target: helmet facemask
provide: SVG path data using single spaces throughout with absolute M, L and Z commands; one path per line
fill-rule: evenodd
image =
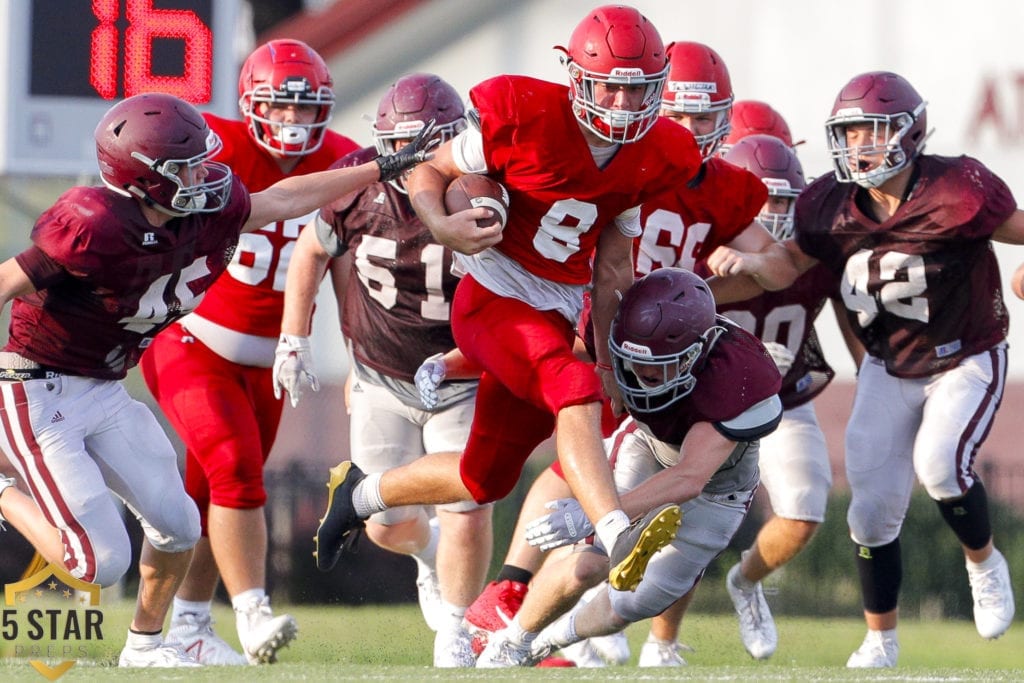
M 570 74 L 570 97 L 574 113 L 583 125 L 601 140 L 618 144 L 630 143 L 641 139 L 656 122 L 660 107 L 660 96 L 668 71 L 668 66 L 656 73 L 648 74 L 637 68 L 616 68 L 607 74 L 590 71 L 568 58 L 562 58 Z M 596 103 L 599 98 L 596 87 L 598 83 L 620 86 L 642 86 L 644 90 L 640 108 L 635 111 L 606 108 Z
M 837 110 L 825 123 L 829 153 L 833 163 L 836 178 L 841 182 L 852 182 L 866 188 L 878 187 L 904 170 L 923 149 L 924 140 L 916 141 L 907 139 L 918 118 L 925 111 L 926 103 L 922 101 L 913 112 L 901 112 L 893 114 L 879 114 L 865 113 L 858 107 Z M 872 140 L 885 142 L 864 146 L 849 146 L 846 137 L 846 128 L 857 125 L 871 125 L 873 133 Z M 871 161 L 877 162 L 867 168 Z
M 158 202 L 138 185 L 130 186 L 129 191 L 145 199 L 160 211 L 176 217 L 181 217 L 195 213 L 214 213 L 224 208 L 228 203 L 233 175 L 228 165 L 211 160 L 222 148 L 221 139 L 211 130 L 206 140 L 207 151 L 187 159 L 164 159 L 154 160 L 139 152 L 132 152 L 131 157 L 143 164 L 151 171 L 178 187 L 166 205 Z M 187 183 L 185 179 L 198 177 L 196 171 L 201 168 L 205 171 L 199 181 Z

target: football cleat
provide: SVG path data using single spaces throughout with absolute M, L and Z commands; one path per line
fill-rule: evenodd
M 606 667 L 607 663 L 602 659 L 593 647 L 588 639 L 584 639 L 570 645 L 565 646 L 561 648 L 562 655 L 574 663 L 577 668 L 597 668 Z
M 518 612 L 528 591 L 527 584 L 506 579 L 488 583 L 478 598 L 470 605 L 465 614 L 465 620 L 474 636 L 473 645 L 474 651 L 480 653 L 486 645 L 488 636 L 507 627 Z
M 150 647 L 139 648 L 126 645 L 119 655 L 118 666 L 124 668 L 149 667 L 161 668 L 182 667 L 198 667 L 202 665 L 197 661 L 178 644 L 162 642 Z
M 886 668 L 895 667 L 897 663 L 899 648 L 895 630 L 884 631 L 868 630 L 865 638 L 861 645 L 848 659 L 847 668 Z
M 485 648 L 478 658 L 476 668 L 496 668 L 529 667 L 536 666 L 550 655 L 551 647 L 541 644 L 534 644 L 534 646 L 510 639 L 506 630 L 502 630 L 492 634 Z
M 293 617 L 286 615 L 273 616 L 268 599 L 265 595 L 262 599 L 253 599 L 242 609 L 235 608 L 239 638 L 248 661 L 252 664 L 268 664 L 277 662 L 277 653 L 297 637 L 297 625 Z
M 1007 563 L 1003 555 L 994 548 L 992 555 L 985 563 L 995 565 L 984 569 L 968 563 L 967 570 L 972 592 L 974 620 L 978 632 L 983 638 L 992 639 L 1000 637 L 1010 626 L 1014 617 L 1015 609 L 1012 587 Z
M 673 640 L 662 640 L 649 635 L 642 647 L 638 661 L 638 666 L 644 668 L 679 667 L 688 665 L 681 653 L 685 651 L 693 651 L 690 647 Z
M 471 668 L 476 666 L 476 656 L 472 648 L 472 637 L 460 624 L 453 627 L 449 626 L 440 628 L 435 636 L 433 655 L 433 665 L 437 668 Z
M 726 580 L 727 590 L 739 619 L 739 627 L 741 639 L 745 648 L 753 658 L 760 660 L 769 658 L 777 649 L 778 638 L 775 624 L 759 581 L 752 590 L 745 590 L 737 585 L 741 565 L 735 564 L 728 573 Z
M 315 538 L 315 548 L 314 555 L 318 569 L 325 572 L 331 570 L 338 562 L 346 540 L 352 531 L 364 527 L 364 521 L 356 514 L 352 499 L 354 487 L 365 478 L 365 474 L 350 461 L 344 461 L 330 469 L 330 478 L 327 484 L 329 495 L 326 513 L 321 520 Z
M 201 614 L 187 613 L 171 621 L 165 643 L 171 645 L 178 645 L 203 666 L 239 666 L 248 664 L 247 658 L 235 650 L 212 630 L 213 620 L 209 613 Z
M 609 576 L 609 583 L 616 591 L 635 591 L 642 579 L 650 560 L 655 553 L 672 541 L 681 523 L 681 511 L 677 504 L 666 504 L 649 512 L 626 529 L 617 537 L 609 555 L 612 566 Z
M 609 665 L 617 666 L 627 664 L 631 654 L 628 640 L 624 631 L 602 636 L 597 636 L 589 638 L 589 643 L 596 653 Z

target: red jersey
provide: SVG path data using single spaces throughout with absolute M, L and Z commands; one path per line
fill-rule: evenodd
M 691 133 L 678 125 L 662 118 L 638 142 L 623 144 L 603 169 L 598 167 L 571 109 L 567 87 L 523 76 L 500 76 L 483 82 L 472 89 L 469 96 L 480 117 L 484 151 L 489 175 L 505 185 L 510 194 L 510 213 L 501 243 L 494 247 L 535 275 L 553 281 L 571 284 L 590 284 L 592 277 L 592 258 L 600 232 L 620 214 L 692 179 L 700 165 L 700 155 Z
M 412 382 L 417 368 L 424 358 L 449 350 L 455 346 L 450 327 L 450 306 L 458 280 L 451 272 L 452 253 L 437 242 L 412 209 L 408 196 L 386 182 L 377 182 L 360 191 L 342 198 L 321 210 L 320 218 L 333 232 L 327 239 L 322 233 L 323 225 L 318 225 L 321 241 L 335 257 L 352 251 L 354 276 L 346 289 L 342 328 L 358 361 L 385 375 Z M 371 160 L 377 156 L 377 151 L 371 148 L 351 154 L 337 162 L 335 166 L 349 166 Z
M 880 224 L 857 205 L 859 186 L 839 182 L 831 175 L 820 177 L 799 196 L 796 207 L 795 236 L 801 250 L 825 264 L 839 281 L 840 292 L 851 326 L 868 353 L 883 360 L 889 373 L 899 377 L 922 377 L 950 369 L 966 357 L 979 353 L 1006 339 L 1009 318 L 1002 298 L 1000 275 L 990 236 L 1016 209 L 1016 202 L 1005 183 L 974 158 L 926 155 L 918 158 L 910 195 L 891 217 Z
M 636 274 L 641 277 L 661 267 L 677 267 L 694 270 L 697 262 L 705 258 L 716 248 L 730 242 L 754 221 L 768 197 L 768 189 L 755 174 L 714 156 L 705 162 L 697 176 L 688 182 L 680 182 L 669 191 L 643 204 L 641 212 L 642 236 L 634 245 Z
M 237 176 L 233 181 L 229 202 L 222 211 L 175 218 L 160 227 L 154 227 L 144 218 L 137 200 L 100 187 L 78 187 L 68 190 L 36 222 L 31 235 L 34 246 L 15 257 L 38 292 L 13 300 L 9 340 L 5 348 L 43 365 L 77 375 L 114 380 L 123 378 L 158 332 L 195 308 L 208 288 L 226 268 L 250 211 L 250 194 Z
M 226 274 L 210 290 L 197 312 L 203 318 L 238 332 L 267 337 L 278 337 L 284 303 L 283 292 L 290 255 L 301 228 L 316 215 L 312 214 L 271 224 L 242 236 Z M 222 139 L 224 147 L 215 160 L 225 163 L 242 179 L 252 192 L 259 192 L 286 177 L 325 170 L 336 160 L 359 147 L 355 142 L 332 131 L 324 131 L 324 143 L 316 152 L 300 158 L 294 170 L 284 174 L 272 156 L 252 139 L 248 131 L 248 124 L 242 121 L 225 119 L 206 113 L 204 117 L 210 126 Z

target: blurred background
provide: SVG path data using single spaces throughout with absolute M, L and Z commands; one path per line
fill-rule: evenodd
M 363 144 L 370 144 L 368 120 L 385 88 L 400 75 L 415 71 L 436 72 L 465 94 L 477 82 L 500 73 L 525 74 L 559 82 L 567 80 L 553 46 L 564 44 L 578 21 L 599 2 L 576 0 L 139 0 L 90 4 L 61 0 L 0 0 L 0 260 L 25 249 L 34 219 L 70 185 L 96 183 L 92 130 L 112 100 L 146 89 L 169 90 L 223 116 L 237 116 L 237 69 L 254 46 L 270 38 L 304 39 L 326 59 L 334 77 L 337 100 L 332 127 Z M 714 2 L 632 1 L 659 29 L 665 41 L 696 40 L 712 46 L 728 64 L 736 99 L 762 99 L 782 113 L 800 144 L 797 150 L 809 178 L 832 171 L 825 150 L 823 125 L 838 89 L 856 73 L 884 68 L 904 75 L 929 103 L 930 153 L 975 156 L 1006 180 L 1019 197 L 1024 196 L 1024 54 L 1019 41 L 1024 5 L 1014 0 L 901 0 L 863 0 L 854 6 L 837 0 L 718 0 Z M 326 468 L 347 457 L 348 427 L 340 391 L 347 370 L 333 294 L 324 286 L 316 314 L 313 344 L 322 391 L 287 410 L 267 473 L 271 527 L 271 586 L 285 601 L 414 601 L 413 563 L 362 543 L 359 559 L 323 576 L 312 570 L 310 539 L 323 506 Z M 1010 295 L 1010 381 L 999 418 L 978 459 L 990 495 L 997 501 L 1000 547 L 1009 548 L 1019 595 L 1024 594 L 1024 461 L 1020 456 L 1021 428 L 1016 421 L 1024 396 L 1024 303 Z M 846 540 L 842 433 L 852 397 L 854 370 L 827 308 L 817 323 L 825 351 L 839 377 L 815 404 L 830 445 L 836 491 L 828 523 L 809 550 L 776 577 L 776 590 L 801 585 L 796 575 L 854 577 Z M 960 572 L 945 584 L 949 568 L 963 566 L 949 533 L 938 533 L 950 562 L 914 561 L 911 548 L 906 566 L 935 567 L 936 579 L 920 599 L 921 612 L 969 614 L 970 604 Z M 18 575 L 32 553 L 7 530 L 0 559 L 4 578 Z M 499 559 L 528 475 L 512 497 L 498 505 L 495 559 Z M 924 539 L 939 522 L 933 506 L 922 503 L 910 513 L 926 525 L 903 536 Z M 1024 251 L 1001 245 L 996 248 L 1006 284 Z M 815 609 L 816 590 L 791 589 L 792 609 Z M 744 547 L 766 510 L 760 500 L 735 547 Z M 136 373 L 128 377 L 131 392 L 159 412 Z M 530 476 L 552 459 L 550 444 L 535 453 Z M 855 588 L 835 609 L 857 614 Z

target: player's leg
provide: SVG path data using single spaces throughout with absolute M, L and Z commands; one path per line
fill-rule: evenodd
M 1014 601 L 1007 562 L 994 545 L 985 488 L 974 470 L 974 459 L 990 429 L 1003 394 L 1006 369 L 1006 345 L 1001 345 L 990 351 L 970 357 L 955 368 L 935 377 L 928 388 L 928 397 L 914 452 L 915 469 L 929 496 L 935 500 L 944 519 L 956 535 L 962 546 L 974 601 L 974 619 L 979 634 L 986 638 L 997 638 L 1009 628 L 1014 616 Z
M 861 586 L 864 614 L 868 632 L 860 647 L 850 657 L 846 666 L 853 668 L 874 668 L 895 666 L 898 656 L 898 642 L 896 636 L 898 595 L 902 579 L 899 534 L 909 503 L 914 480 L 912 461 L 913 438 L 920 422 L 924 399 L 924 381 L 899 379 L 888 374 L 880 360 L 868 356 L 860 366 L 854 404 L 848 424 L 845 443 L 847 477 L 851 490 L 851 501 L 847 516 Z

